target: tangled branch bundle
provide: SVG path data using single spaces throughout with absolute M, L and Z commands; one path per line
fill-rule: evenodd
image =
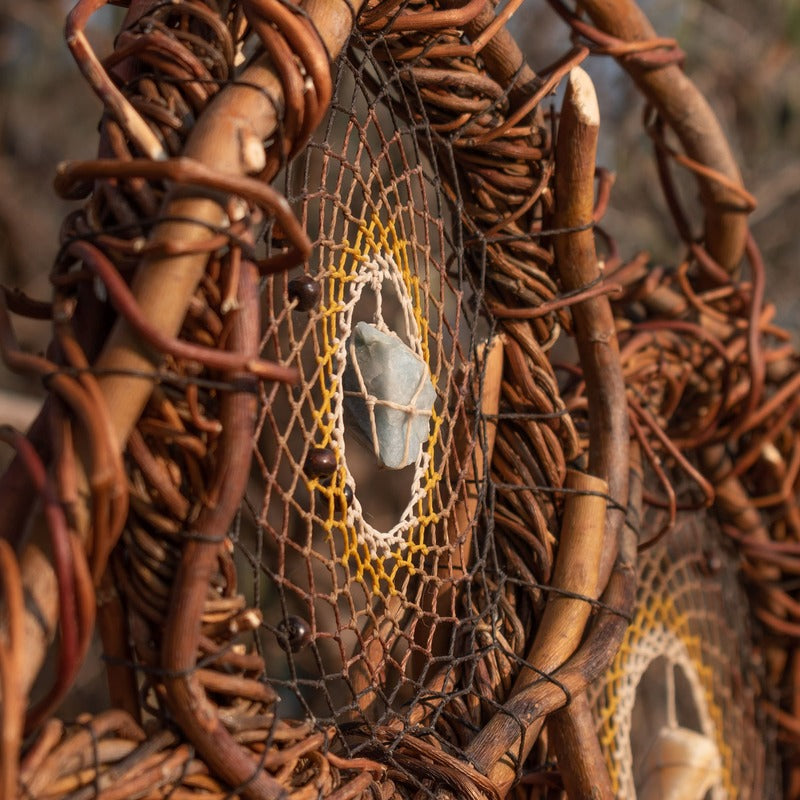
M 753 203 L 712 112 L 686 74 L 676 42 L 658 37 L 633 2 L 550 4 L 572 30 L 573 45 L 555 64 L 532 70 L 506 27 L 519 4 L 331 0 L 214 2 L 131 0 L 111 54 L 95 54 L 85 29 L 103 1 L 80 0 L 67 19 L 66 41 L 87 82 L 104 103 L 97 159 L 60 165 L 57 193 L 83 202 L 64 222 L 46 303 L 9 288 L 0 293 L 0 349 L 10 368 L 40 376 L 48 398 L 28 433 L 0 429 L 16 457 L 0 481 L 2 798 L 347 798 L 662 797 L 757 797 L 798 790 L 798 595 L 793 579 L 800 554 L 798 357 L 767 303 L 763 264 L 746 222 Z M 642 92 L 662 188 L 682 246 L 683 262 L 666 268 L 622 255 L 601 223 L 614 179 L 594 162 L 601 119 L 591 80 L 579 66 L 590 54 L 616 57 Z M 64 724 L 56 716 L 98 632 L 108 681 L 108 710 Z M 53 343 L 42 356 L 23 352 L 14 337 L 14 315 L 50 322 Z M 695 177 L 702 206 L 687 211 L 673 182 L 676 168 Z M 56 665 L 50 685 L 35 682 L 49 655 Z M 560 113 L 550 98 L 565 83 Z

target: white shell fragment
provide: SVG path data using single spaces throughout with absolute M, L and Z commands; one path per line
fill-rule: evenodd
M 357 428 L 382 464 L 391 469 L 400 469 L 416 462 L 422 444 L 428 439 L 435 394 L 428 367 L 397 335 L 382 331 L 374 325 L 364 322 L 357 322 L 347 345 L 348 361 L 344 374 L 345 406 Z
M 637 797 L 641 800 L 702 800 L 720 779 L 721 773 L 720 755 L 716 745 L 710 737 L 688 728 L 663 726 L 640 768 L 643 774 L 641 785 L 637 785 Z

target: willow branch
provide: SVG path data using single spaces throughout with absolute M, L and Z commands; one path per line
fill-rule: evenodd
M 697 87 L 676 62 L 655 68 L 648 67 L 636 58 L 619 58 L 621 65 L 631 76 L 644 95 L 654 105 L 676 133 L 687 155 L 693 160 L 719 174 L 731 184 L 717 180 L 710 174 L 696 174 L 705 211 L 705 236 L 707 249 L 714 259 L 731 273 L 742 259 L 747 235 L 747 215 L 751 208 L 744 203 L 742 192 L 735 189 L 744 189 L 740 172 L 725 135 L 714 112 Z M 633 0 L 584 0 L 581 4 L 600 30 L 628 42 L 639 42 L 654 39 L 656 34 L 649 20 Z
M 590 426 L 589 475 L 581 477 L 580 494 L 570 495 L 572 513 L 565 514 L 556 570 L 563 584 L 576 580 L 569 575 L 570 563 L 579 562 L 580 591 L 593 599 L 597 587 L 607 586 L 605 594 L 632 605 L 630 585 L 630 557 L 626 554 L 623 569 L 618 556 L 624 512 L 628 502 L 629 442 L 625 389 L 613 316 L 607 296 L 598 296 L 576 303 L 573 312 L 579 355 L 587 387 Z M 476 738 L 468 752 L 502 790 L 508 791 L 515 777 L 514 763 L 521 765 L 533 745 L 546 715 L 570 700 L 564 693 L 583 692 L 574 658 L 568 658 L 580 640 L 590 607 L 581 599 L 578 606 L 567 606 L 572 617 L 566 631 L 545 619 L 528 659 L 532 666 L 521 673 L 511 699 Z M 556 228 L 567 231 L 556 238 L 556 255 L 563 288 L 569 293 L 601 279 L 592 229 L 595 162 L 599 125 L 599 111 L 592 83 L 584 71 L 576 67 L 571 71 L 562 110 L 556 146 Z M 625 627 L 611 623 L 595 625 L 595 652 L 582 650 L 595 666 L 612 658 Z M 565 685 L 559 673 L 555 691 L 549 673 L 565 661 L 571 684 Z M 615 506 L 605 513 L 606 486 Z M 615 590 L 614 561 L 623 584 Z M 542 695 L 557 704 L 549 708 Z M 560 692 L 561 703 L 554 699 Z
M 255 138 L 262 142 L 277 134 L 283 88 L 267 56 L 257 59 L 235 83 L 220 91 L 197 122 L 181 155 L 231 176 L 246 176 L 253 168 L 247 144 Z M 128 321 L 119 318 L 94 366 L 118 450 L 122 450 L 152 391 L 154 378 L 146 377 L 156 372 L 161 356 L 148 345 Z M 205 251 L 164 257 L 152 256 L 142 260 L 132 283 L 132 296 L 145 315 L 141 322 L 168 338 L 177 336 L 196 289 L 205 272 L 208 256 Z M 27 639 L 24 683 L 28 689 L 36 676 L 55 633 L 58 614 L 54 573 L 41 554 L 47 528 L 40 517 L 33 522 L 31 541 L 19 558 L 30 610 L 26 613 Z M 229 218 L 224 198 L 211 199 L 207 191 L 194 193 L 182 187 L 173 187 L 167 195 L 161 212 L 164 221 L 154 227 L 148 242 L 147 252 L 169 252 L 169 242 L 180 241 L 187 248 L 208 238 L 208 231 L 225 226 Z M 349 4 L 343 0 L 309 0 L 303 5 L 333 59 L 340 51 L 348 37 L 360 3 Z M 91 502 L 85 472 L 78 464 L 78 487 L 82 506 L 76 509 L 77 532 L 84 539 L 89 533 L 88 508 Z M 78 452 L 86 449 L 86 442 L 78 442 Z M 191 219 L 194 223 L 175 221 Z

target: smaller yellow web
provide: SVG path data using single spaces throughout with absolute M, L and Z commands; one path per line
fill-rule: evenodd
M 396 594 L 395 581 L 401 569 L 413 574 L 428 551 L 429 532 L 439 522 L 442 511 L 438 506 L 436 487 L 442 477 L 442 465 L 437 463 L 437 443 L 443 416 L 434 405 L 430 433 L 423 449 L 428 457 L 423 459 L 424 470 L 412 524 L 407 527 L 403 541 L 387 553 L 375 552 L 360 533 L 358 522 L 348 518 L 348 501 L 345 491 L 347 472 L 335 432 L 338 420 L 337 397 L 342 391 L 336 360 L 343 336 L 343 315 L 346 309 L 349 287 L 358 278 L 360 266 L 381 254 L 397 268 L 411 304 L 420 340 L 422 356 L 429 369 L 432 384 L 436 390 L 439 375 L 431 369 L 431 333 L 425 311 L 425 285 L 410 267 L 406 241 L 398 237 L 393 220 L 384 225 L 377 215 L 359 225 L 354 243 L 345 239 L 338 262 L 324 276 L 321 312 L 321 351 L 318 356 L 320 401 L 311 414 L 317 430 L 313 446 L 330 448 L 336 455 L 337 467 L 332 476 L 324 482 L 315 477 L 305 478 L 309 491 L 316 493 L 327 502 L 327 514 L 321 517 L 322 526 L 341 554 L 341 561 L 355 571 L 354 578 L 370 583 L 375 594 Z
M 605 756 L 615 795 L 620 796 L 622 770 L 628 761 L 620 755 L 620 736 L 624 735 L 618 728 L 618 722 L 625 693 L 636 693 L 636 686 L 631 684 L 631 674 L 638 671 L 631 666 L 643 658 L 648 660 L 660 654 L 652 651 L 652 644 L 643 645 L 644 640 L 661 631 L 674 636 L 685 646 L 695 673 L 701 685 L 706 708 L 714 726 L 714 739 L 720 755 L 722 786 L 729 800 L 735 800 L 739 793 L 732 779 L 732 750 L 725 740 L 723 713 L 716 696 L 713 669 L 706 662 L 700 637 L 691 631 L 689 614 L 679 611 L 670 595 L 653 594 L 640 603 L 634 620 L 627 630 L 622 644 L 604 678 L 605 687 L 596 714 L 600 721 L 598 737 Z

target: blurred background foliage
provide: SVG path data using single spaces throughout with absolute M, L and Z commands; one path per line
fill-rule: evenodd
M 102 106 L 83 81 L 63 39 L 64 20 L 72 4 L 55 0 L 0 0 L 0 284 L 19 288 L 38 298 L 49 298 L 48 276 L 59 242 L 59 229 L 64 215 L 76 205 L 58 199 L 51 186 L 57 164 L 67 158 L 93 158 L 97 148 L 97 127 Z M 101 55 L 109 52 L 123 11 L 110 7 L 101 11 L 91 25 L 90 36 Z M 42 350 L 50 339 L 48 324 L 13 318 L 18 338 L 25 349 Z M 8 374 L 3 367 L 0 371 L 0 386 L 6 391 L 39 394 L 39 382 Z M 12 399 L 0 397 L 0 420 L 17 425 L 28 411 L 21 397 Z
M 800 37 L 800 0 L 644 0 L 643 6 L 659 34 L 676 37 L 687 54 L 685 68 L 716 109 L 740 163 L 747 187 L 760 203 L 752 216 L 753 229 L 769 268 L 768 296 L 778 304 L 778 321 L 795 331 L 800 325 Z M 48 296 L 47 275 L 57 247 L 60 222 L 69 205 L 58 200 L 50 188 L 56 165 L 61 159 L 92 157 L 96 147 L 96 125 L 101 106 L 82 81 L 63 43 L 62 27 L 69 4 L 58 0 L 0 0 L 0 281 L 40 297 Z M 647 249 L 655 263 L 673 267 L 682 256 L 682 248 L 668 216 L 657 183 L 651 144 L 641 125 L 643 102 L 622 70 L 610 59 L 597 57 L 585 65 L 597 84 L 602 116 L 600 163 L 617 173 L 611 207 L 603 223 L 626 257 Z M 568 30 L 544 2 L 529 0 L 516 14 L 512 25 L 535 70 L 545 66 L 565 51 Z M 89 32 L 99 54 L 108 53 L 123 12 L 110 6 L 95 16 Z M 22 346 L 36 350 L 46 347 L 47 325 L 17 320 Z M 0 385 L 8 391 L 36 394 L 39 386 L 2 371 Z M 0 417 L 20 424 L 8 402 L 0 397 Z M 690 198 L 694 185 L 686 180 Z

